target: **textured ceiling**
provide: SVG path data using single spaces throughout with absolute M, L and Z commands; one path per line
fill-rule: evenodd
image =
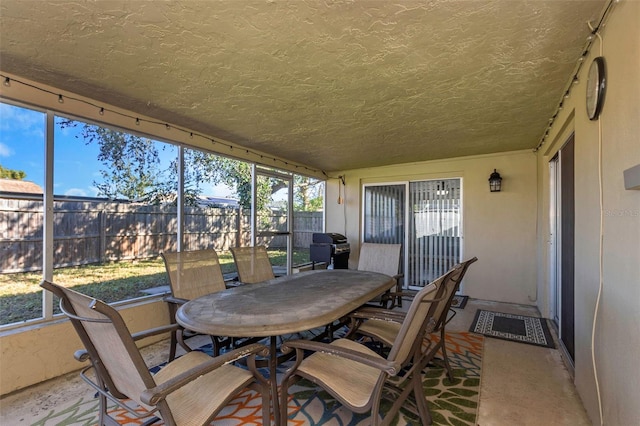
M 508 0 L 486 1 L 270 1 L 238 0 L 214 1 L 49 1 L 1 0 L 0 5 L 0 70 L 62 89 L 326 171 L 330 171 L 531 148 L 536 147 L 566 87 L 590 32 L 586 22 L 598 20 L 606 1 L 530 1 Z

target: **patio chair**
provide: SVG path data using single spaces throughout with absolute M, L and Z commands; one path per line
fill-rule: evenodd
M 204 295 L 224 290 L 226 287 L 216 251 L 212 249 L 178 252 L 165 252 L 161 253 L 169 279 L 171 294 L 163 299 L 168 302 L 171 323 L 176 324 L 175 316 L 178 308 L 188 301 Z M 191 350 L 184 341 L 185 330 L 180 326 L 172 333 L 170 347 L 169 362 L 175 358 L 177 343 L 187 351 Z M 219 356 L 221 347 L 231 345 L 231 339 L 219 336 L 211 336 L 214 356 Z
M 351 338 L 356 335 L 365 335 L 379 342 L 386 347 L 391 347 L 400 331 L 402 318 L 406 315 L 400 310 L 388 310 L 364 307 L 350 314 L 351 325 L 347 337 Z M 476 261 L 478 257 L 474 257 L 466 261 L 455 265 L 443 276 L 444 280 L 441 292 L 436 296 L 444 298 L 444 302 L 439 304 L 434 313 L 435 325 L 432 333 L 440 333 L 438 340 L 433 347 L 435 351 L 440 350 L 449 379 L 453 381 L 453 376 L 446 350 L 445 340 L 446 336 L 446 324 L 450 322 L 456 313 L 451 307 L 452 301 L 469 266 Z
M 80 373 L 82 379 L 99 393 L 99 425 L 118 425 L 117 421 L 107 412 L 107 401 L 113 402 L 136 418 L 145 418 L 152 415 L 161 418 L 165 425 L 200 425 L 209 424 L 226 404 L 248 387 L 258 391 L 262 397 L 263 423 L 269 425 L 270 413 L 268 382 L 256 369 L 255 358 L 257 354 L 266 355 L 269 351 L 264 345 L 254 344 L 228 352 L 218 357 L 211 357 L 200 351 L 190 352 L 164 366 L 155 375 L 151 374 L 136 344 L 139 339 L 167 332 L 178 326 L 168 325 L 132 335 L 118 312 L 112 307 L 96 299 L 47 281 L 42 281 L 41 287 L 59 296 L 61 309 L 70 319 L 85 348 L 76 352 L 74 356 L 78 361 L 91 361 Z M 238 360 L 246 360 L 248 370 L 230 364 Z M 154 423 L 158 419 L 152 419 L 145 424 Z M 93 374 L 87 374 L 89 370 L 93 370 Z
M 230 249 L 233 255 L 234 261 L 237 269 L 239 281 L 245 284 L 251 284 L 269 280 L 275 278 L 272 266 L 269 259 L 267 251 L 265 246 L 256 246 L 254 247 L 235 247 Z
M 401 406 L 413 410 L 420 418 L 422 424 L 431 424 L 431 418 L 424 392 L 421 372 L 435 352 L 422 350 L 422 341 L 426 333 L 430 333 L 436 324 L 432 314 L 441 301 L 434 298 L 443 281 L 443 277 L 424 287 L 413 300 L 403 320 L 398 334 L 386 359 L 363 344 L 347 339 L 338 339 L 329 344 L 304 340 L 287 341 L 281 347 L 284 352 L 295 350 L 295 361 L 292 367 L 286 371 L 282 379 L 281 406 L 281 418 L 287 419 L 287 404 L 289 387 L 299 378 L 304 378 L 323 388 L 345 407 L 356 413 L 371 413 L 371 421 L 366 424 L 379 425 L 390 425 Z M 382 420 L 379 418 L 382 397 L 389 397 L 393 404 Z M 413 400 L 409 399 L 413 393 Z
M 392 293 L 390 292 L 385 295 L 378 296 L 368 303 L 371 304 L 384 306 L 393 303 L 391 294 L 399 294 L 402 290 L 402 284 L 401 279 L 404 274 L 398 273 L 399 269 L 401 250 L 402 244 L 361 243 L 357 269 L 359 270 L 382 273 L 393 277 L 396 281 L 396 291 Z M 401 300 L 397 302 L 401 307 Z

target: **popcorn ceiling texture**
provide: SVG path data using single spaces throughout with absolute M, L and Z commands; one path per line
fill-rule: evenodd
M 276 1 L 231 0 L 217 1 L 41 1 L 1 0 L 0 5 L 0 70 L 18 75 L 248 147 L 328 171 L 532 148 L 536 147 L 566 87 L 590 32 L 586 22 L 598 19 L 606 1 L 363 1 Z

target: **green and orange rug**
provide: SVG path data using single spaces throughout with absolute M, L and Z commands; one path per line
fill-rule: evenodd
M 483 336 L 466 332 L 447 333 L 446 344 L 450 362 L 454 371 L 454 381 L 449 380 L 444 369 L 435 365 L 425 369 L 423 382 L 434 425 L 475 425 L 479 398 L 482 358 Z M 345 409 L 327 393 L 309 382 L 300 381 L 293 390 L 288 405 L 289 420 L 287 425 L 302 426 L 337 425 L 346 426 L 363 426 L 371 423 L 368 416 L 355 414 Z M 213 425 L 236 426 L 262 425 L 261 402 L 260 395 L 248 389 L 230 402 L 214 421 Z M 97 425 L 98 402 L 89 388 L 85 397 L 63 409 L 50 411 L 45 417 L 31 424 L 40 426 L 57 425 Z M 124 410 L 114 406 L 110 411 L 121 425 L 141 425 L 145 419 L 137 419 Z M 394 425 L 420 425 L 419 421 L 409 412 L 402 412 L 394 421 Z M 199 349 L 207 352 L 212 349 L 209 344 Z M 282 372 L 286 367 L 286 362 L 282 367 Z M 385 406 L 383 411 L 389 408 Z

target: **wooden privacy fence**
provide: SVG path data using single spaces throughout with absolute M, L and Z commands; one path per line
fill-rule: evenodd
M 167 250 L 175 250 L 177 246 L 177 209 L 173 206 L 140 205 L 132 203 L 82 199 L 74 200 L 70 198 L 54 201 L 54 267 L 74 266 L 100 262 L 152 258 Z M 35 271 L 42 269 L 43 237 L 43 202 L 39 200 L 0 198 L 0 273 Z M 250 211 L 231 208 L 187 207 L 185 211 L 184 247 L 189 250 L 208 248 L 225 251 L 231 246 L 250 245 Z M 294 248 L 309 248 L 313 232 L 322 232 L 322 212 L 294 212 Z M 268 222 L 271 229 L 284 230 L 286 215 L 278 211 L 259 217 L 262 223 Z M 276 236 L 258 242 L 273 248 L 286 248 L 286 237 Z

